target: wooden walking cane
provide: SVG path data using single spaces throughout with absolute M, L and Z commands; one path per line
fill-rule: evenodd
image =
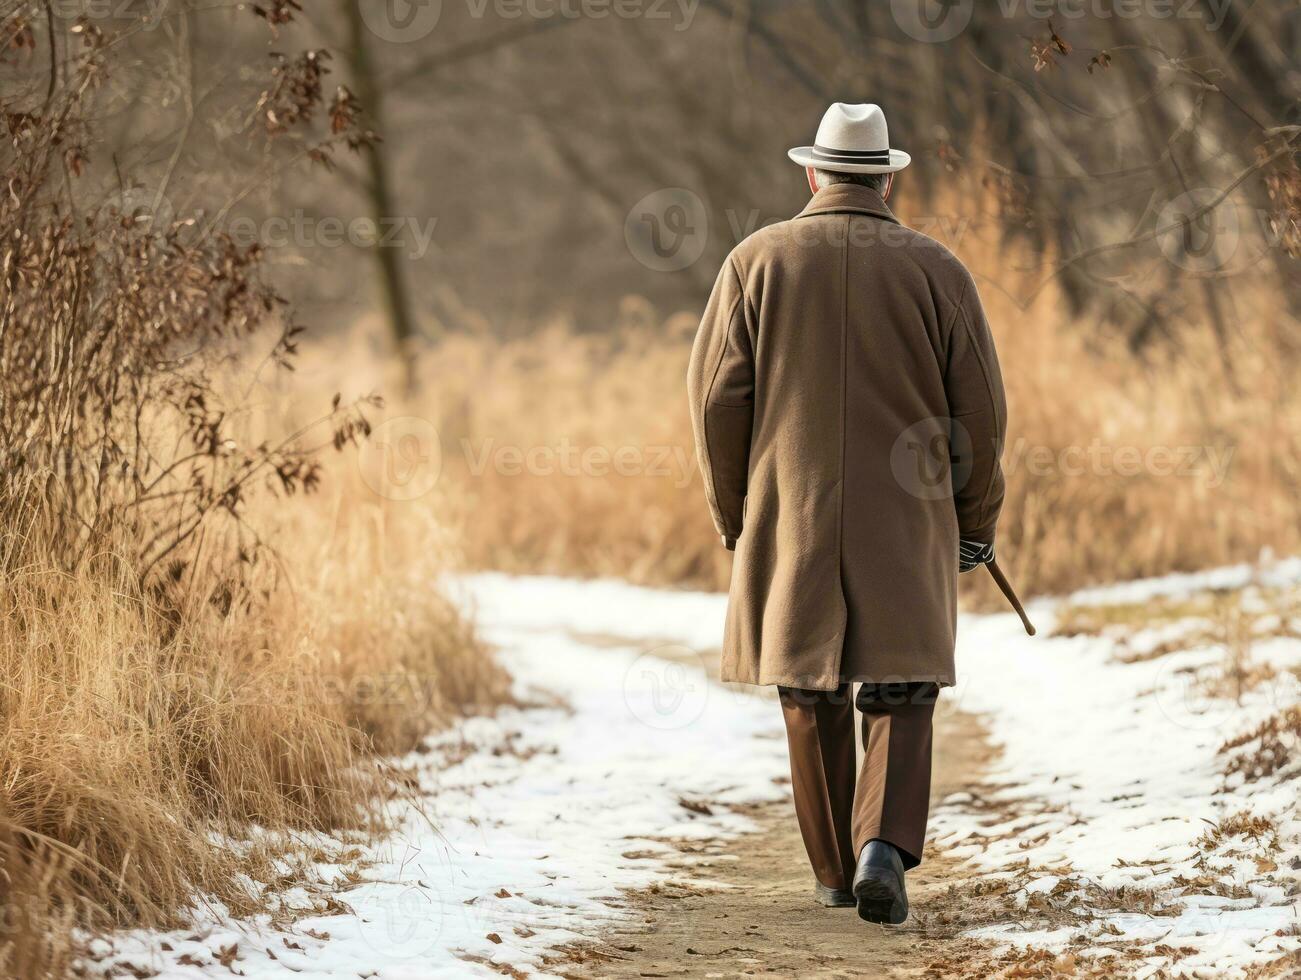
M 1036 630 L 1027 615 L 1012 587 L 995 560 L 991 559 L 986 565 L 989 572 L 1021 620 L 1028 635 L 1032 636 L 1036 635 Z

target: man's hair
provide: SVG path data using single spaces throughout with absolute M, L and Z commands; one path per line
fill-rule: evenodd
M 819 188 L 842 183 L 852 183 L 867 187 L 883 194 L 889 174 L 882 173 L 846 173 L 815 169 L 815 178 Z

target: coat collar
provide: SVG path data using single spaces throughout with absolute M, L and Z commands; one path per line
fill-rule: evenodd
M 848 183 L 840 183 L 823 187 L 817 191 L 797 217 L 838 212 L 856 212 L 868 214 L 899 224 L 899 220 L 890 210 L 879 193 L 872 189 L 861 185 Z

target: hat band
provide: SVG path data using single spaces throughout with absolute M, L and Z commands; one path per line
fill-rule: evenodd
M 889 164 L 891 150 L 887 149 L 877 150 L 846 150 L 827 148 L 814 144 L 813 149 L 813 156 L 830 162 L 872 164 Z

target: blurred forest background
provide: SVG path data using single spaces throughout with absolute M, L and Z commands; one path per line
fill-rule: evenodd
M 876 101 L 887 111 L 893 144 L 913 154 L 890 202 L 905 221 L 947 243 L 975 272 L 997 336 L 1010 398 L 1009 491 L 999 558 L 1030 593 L 1297 551 L 1301 408 L 1297 394 L 1301 5 L 1285 0 L 1152 0 L 1135 3 L 938 0 L 291 0 L 2 0 L 0 42 L 5 181 L 0 206 L 0 853 L 5 857 L 2 972 L 26 977 L 69 962 L 69 923 L 172 922 L 197 889 L 239 909 L 259 906 L 241 883 L 271 873 L 272 843 L 233 855 L 208 833 L 368 825 L 377 788 L 392 776 L 357 763 L 413 744 L 430 726 L 507 699 L 505 682 L 471 629 L 431 586 L 445 569 L 467 565 L 725 588 L 730 566 L 705 513 L 682 386 L 694 324 L 722 259 L 750 230 L 798 211 L 808 189 L 785 149 L 809 142 L 829 101 Z M 400 676 L 416 694 L 397 711 L 364 697 L 366 678 Z
M 346 327 L 384 307 L 391 281 L 399 283 L 399 329 L 427 339 L 467 329 L 515 335 L 559 315 L 588 330 L 608 329 L 629 296 L 645 297 L 659 314 L 697 310 L 724 255 L 759 222 L 786 218 L 802 205 L 806 189 L 784 150 L 809 139 L 829 101 L 876 101 L 888 110 L 893 141 L 915 157 L 898 195 L 917 214 L 999 224 L 996 243 L 1025 242 L 1024 262 L 1043 256 L 1055 262 L 1150 231 L 1162 207 L 1186 192 L 1234 190 L 1229 209 L 1243 208 L 1249 245 L 1212 278 L 1167 262 L 1137 276 L 1144 249 L 1116 250 L 1071 265 L 1058 280 L 1085 327 L 1122 333 L 1135 348 L 1205 322 L 1226 337 L 1241 318 L 1225 279 L 1244 272 L 1270 273 L 1285 283 L 1297 242 L 1286 220 L 1299 92 L 1297 6 L 1284 0 L 1188 0 L 1147 4 L 1029 3 L 674 0 L 492 2 L 379 0 L 314 5 L 290 47 L 241 6 L 162 0 L 83 1 L 113 12 L 90 25 L 132 32 L 96 100 L 101 187 L 121 183 L 166 201 L 175 215 L 216 211 L 289 223 L 273 258 L 305 318 L 324 327 Z M 324 86 L 347 85 L 381 139 L 372 152 L 337 159 L 331 173 L 283 179 L 290 148 L 270 159 L 252 135 L 265 123 L 247 110 L 274 51 L 326 50 Z M 709 232 L 699 259 L 672 274 L 651 275 L 624 244 L 624 219 L 645 194 L 683 187 L 702 201 Z M 369 217 L 388 219 L 386 249 L 367 249 L 360 233 L 335 246 L 320 224 Z M 366 251 L 381 257 L 382 276 L 360 266 Z M 63 0 L 55 9 L 70 19 L 83 0 Z

